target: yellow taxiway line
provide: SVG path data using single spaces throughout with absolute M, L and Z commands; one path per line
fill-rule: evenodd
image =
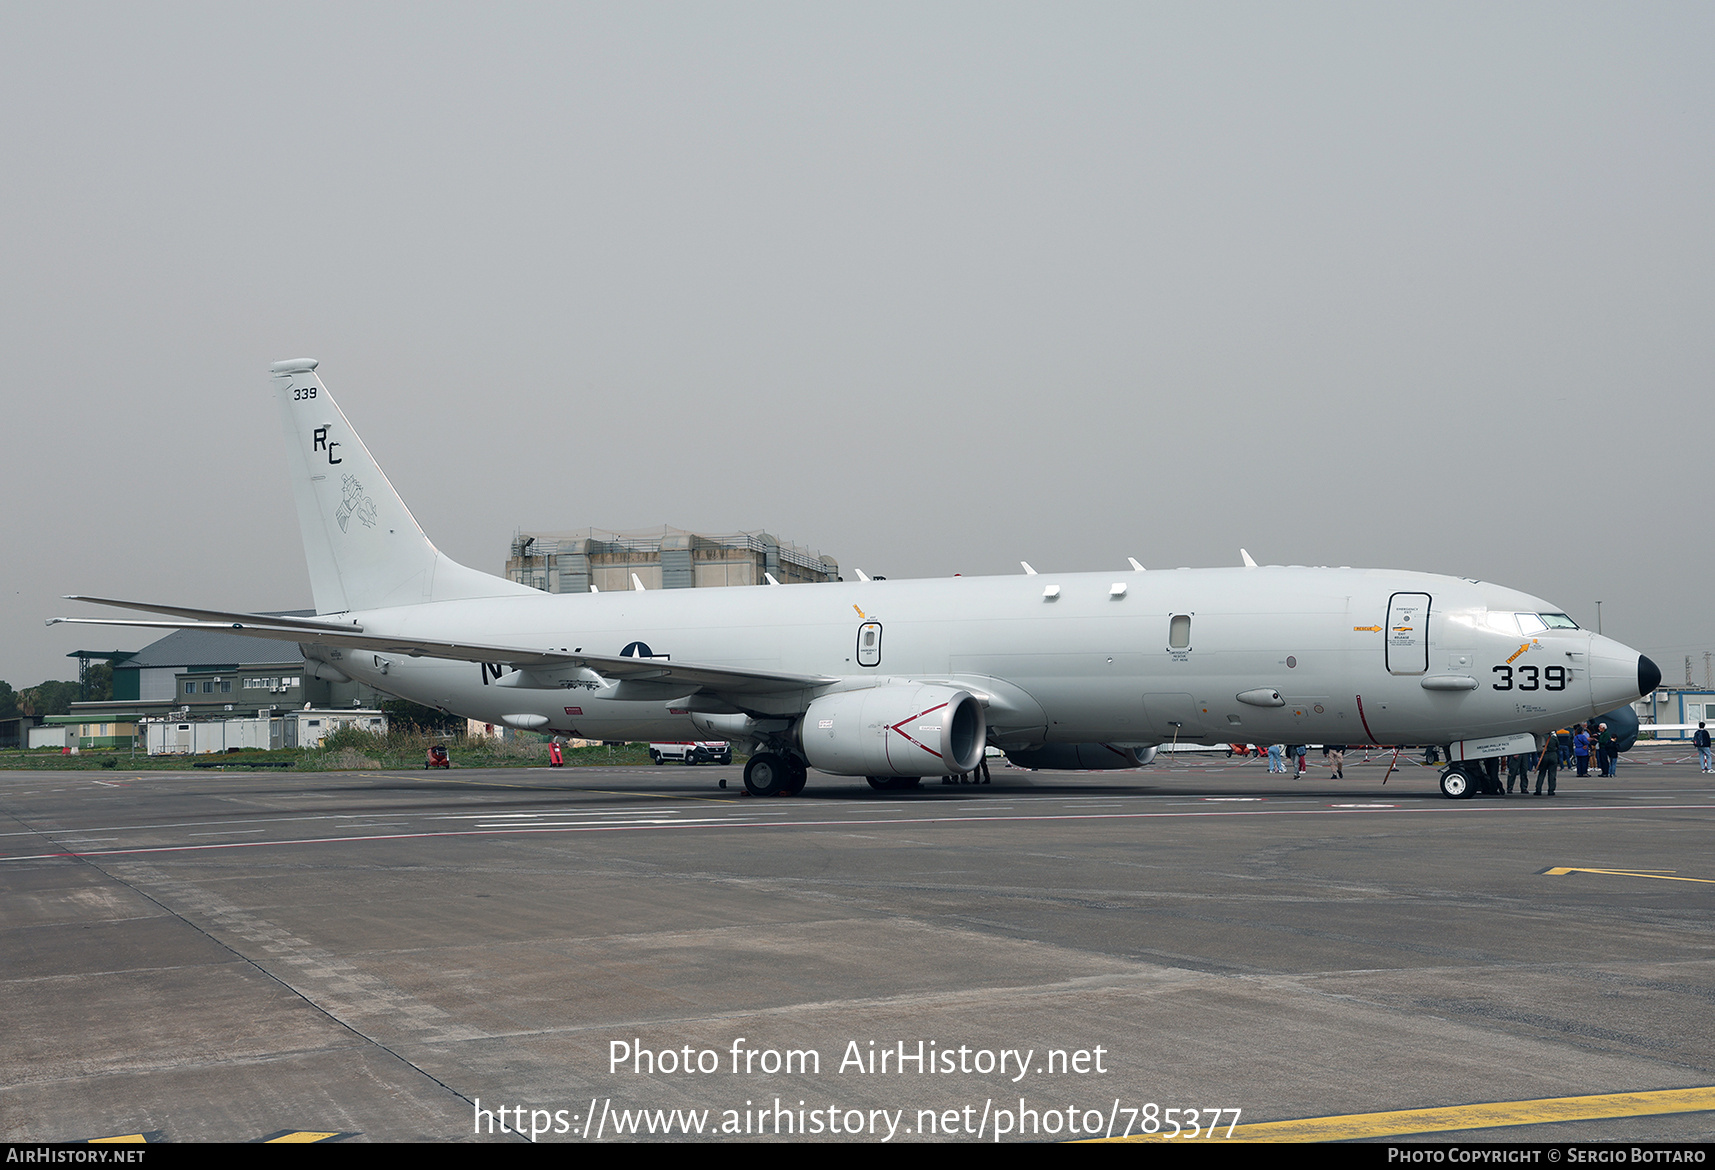
M 1217 1125 L 1213 1139 L 1176 1139 L 1183 1142 L 1198 1140 L 1264 1142 L 1332 1142 L 1417 1135 L 1430 1133 L 1705 1111 L 1715 1111 L 1715 1087 L 1689 1088 L 1464 1105 L 1243 1124 L 1234 1127 L 1230 1137 Z M 1159 1134 L 1136 1134 L 1127 1137 L 1095 1140 L 1138 1142 L 1171 1140 Z
M 1572 867 L 1553 867 L 1540 872 L 1545 876 L 1564 876 L 1575 873 L 1650 878 L 1666 880 L 1694 882 L 1704 884 L 1715 884 L 1715 879 L 1703 879 L 1675 876 L 1675 871 L 1671 870 L 1652 871 L 1647 870 L 1611 869 Z

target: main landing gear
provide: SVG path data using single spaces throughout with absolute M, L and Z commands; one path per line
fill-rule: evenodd
M 803 789 L 807 779 L 807 764 L 793 756 L 766 752 L 752 756 L 746 765 L 744 773 L 744 787 L 752 796 L 798 795 Z
M 877 791 L 894 791 L 919 788 L 922 777 L 905 777 L 871 776 L 866 778 L 870 786 Z

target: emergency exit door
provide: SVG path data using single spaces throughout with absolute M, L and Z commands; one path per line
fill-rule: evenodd
M 876 667 L 880 665 L 881 657 L 881 641 L 882 627 L 879 622 L 868 621 L 859 626 L 856 652 L 859 667 Z
M 1390 597 L 1387 626 L 1384 634 L 1387 670 L 1397 676 L 1427 673 L 1429 656 L 1429 635 L 1430 595 L 1423 593 L 1396 593 Z

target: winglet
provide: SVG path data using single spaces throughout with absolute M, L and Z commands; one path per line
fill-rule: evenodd
M 1245 568 L 1255 568 L 1259 566 L 1245 549 L 1241 548 L 1240 550 L 1243 563 Z
M 1146 571 L 1145 567 L 1136 559 L 1132 557 L 1127 557 L 1128 561 L 1133 569 L 1140 572 Z
M 1038 575 L 1037 572 L 1028 562 L 1020 561 L 1026 575 Z

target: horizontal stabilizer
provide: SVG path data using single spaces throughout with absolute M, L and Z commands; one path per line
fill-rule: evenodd
M 171 606 L 81 595 L 66 595 L 65 599 L 184 618 L 197 622 L 219 622 L 246 627 L 254 625 L 301 629 L 307 631 L 347 630 L 362 630 L 355 622 L 290 615 L 256 614 Z M 60 620 L 83 620 L 79 619 L 55 619 Z

